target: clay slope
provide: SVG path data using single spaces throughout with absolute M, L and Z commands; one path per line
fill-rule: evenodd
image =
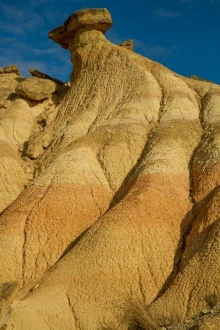
M 81 330 L 110 329 L 167 329 L 184 325 L 187 320 L 197 317 L 197 329 L 218 329 L 220 325 L 218 310 L 220 290 L 219 281 L 220 259 L 219 254 L 220 234 L 220 134 L 220 87 L 210 82 L 181 77 L 159 64 L 132 52 L 129 47 L 117 46 L 106 40 L 104 33 L 112 24 L 110 15 L 106 9 L 89 9 L 74 13 L 62 26 L 50 32 L 49 37 L 70 51 L 74 68 L 71 78 L 71 87 L 55 111 L 54 120 L 48 120 L 42 129 L 25 138 L 28 148 L 21 152 L 32 162 L 33 176 L 20 195 L 10 198 L 15 201 L 3 211 L 0 218 L 0 261 L 1 325 L 3 329 Z M 200 318 L 200 313 L 205 310 L 210 314 L 209 320 Z M 41 143 L 46 133 L 51 137 L 44 148 Z M 51 90 L 49 100 L 55 92 Z

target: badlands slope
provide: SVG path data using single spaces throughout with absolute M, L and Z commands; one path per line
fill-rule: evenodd
M 91 330 L 184 329 L 215 330 L 220 329 L 220 108 L 220 86 L 210 82 L 182 77 L 159 64 L 134 53 L 129 42 L 118 46 L 108 41 L 103 34 L 112 26 L 111 16 L 106 9 L 90 9 L 77 12 L 70 16 L 64 24 L 49 33 L 51 39 L 70 51 L 74 66 L 70 87 L 35 70 L 30 70 L 34 76 L 25 80 L 14 67 L 7 67 L 0 75 L 0 96 L 1 100 L 0 119 L 0 209 L 0 329 L 15 330 Z

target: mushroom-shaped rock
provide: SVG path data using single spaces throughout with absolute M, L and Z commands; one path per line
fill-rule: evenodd
M 71 75 L 71 82 L 76 78 L 78 73 L 81 69 L 84 63 L 85 65 L 88 58 L 91 50 L 98 50 L 103 43 L 106 42 L 106 37 L 105 39 L 104 34 L 112 25 L 111 16 L 107 9 L 103 8 L 98 8 L 94 9 L 87 9 L 75 12 L 65 21 L 63 25 L 53 30 L 49 33 L 49 37 L 55 42 L 59 44 L 64 48 L 66 48 L 70 51 L 71 55 L 71 60 L 74 65 L 74 69 Z
M 28 98 L 29 99 L 39 101 L 46 98 L 49 98 L 50 95 L 55 92 L 56 86 L 55 82 L 51 81 L 51 80 L 33 77 L 30 77 L 18 84 L 17 88 L 16 89 L 16 93 Z
M 104 8 L 98 8 L 94 9 L 87 9 L 78 11 L 74 13 L 66 20 L 64 24 L 57 28 L 53 30 L 48 34 L 51 39 L 59 44 L 64 48 L 69 48 L 69 44 L 73 39 L 74 36 L 78 30 L 83 29 L 89 30 L 94 29 L 100 31 L 104 33 L 111 27 L 113 23 L 112 24 L 111 16 L 108 10 Z

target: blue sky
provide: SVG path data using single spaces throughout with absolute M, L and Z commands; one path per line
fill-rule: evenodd
M 136 52 L 163 64 L 172 70 L 185 76 L 194 75 L 214 81 L 220 85 L 220 0 L 148 0 L 125 1 L 105 0 L 23 0 L 0 0 L 0 66 L 4 67 L 9 64 L 17 64 L 24 77 L 29 75 L 28 69 L 32 67 L 64 81 L 68 81 L 71 70 L 70 53 L 48 39 L 48 32 L 61 24 L 75 11 L 86 8 L 106 7 L 111 13 L 114 25 L 106 35 L 108 39 L 117 44 L 128 39 L 133 39 Z

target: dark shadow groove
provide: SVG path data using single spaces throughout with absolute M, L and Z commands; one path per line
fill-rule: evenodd
M 138 178 L 140 171 L 143 167 L 142 160 L 145 159 L 145 158 L 149 151 L 153 137 L 160 123 L 160 120 L 164 111 L 164 107 L 165 103 L 164 98 L 164 91 L 162 94 L 161 104 L 158 115 L 158 119 L 154 126 L 151 128 L 148 134 L 146 143 L 139 157 L 136 162 L 136 163 L 130 170 L 124 179 L 121 185 L 113 197 L 109 207 L 109 209 L 113 207 L 117 204 L 125 197 L 128 192 L 134 185 Z
M 193 227 L 193 225 L 198 215 L 202 210 L 205 205 L 209 202 L 218 190 L 220 190 L 220 186 L 217 186 L 207 195 L 200 201 L 193 206 L 191 210 L 187 213 L 182 222 L 180 230 L 181 231 L 181 235 L 180 239 L 178 243 L 177 250 L 174 259 L 174 265 L 172 271 L 166 280 L 163 286 L 156 296 L 152 302 L 153 303 L 162 296 L 175 279 L 181 270 L 182 272 L 188 263 L 184 266 L 182 263 L 183 256 L 187 245 L 186 244 L 187 239 Z M 199 236 L 205 241 L 207 234 L 210 230 L 214 223 L 203 230 Z M 190 257 L 190 259 L 194 257 L 194 252 Z
M 93 224 L 87 228 L 78 236 L 70 243 L 69 244 L 63 252 L 61 256 L 58 258 L 55 264 L 61 260 L 65 255 L 69 253 L 72 249 L 83 237 L 89 230 Z M 97 221 L 99 218 L 96 220 Z

